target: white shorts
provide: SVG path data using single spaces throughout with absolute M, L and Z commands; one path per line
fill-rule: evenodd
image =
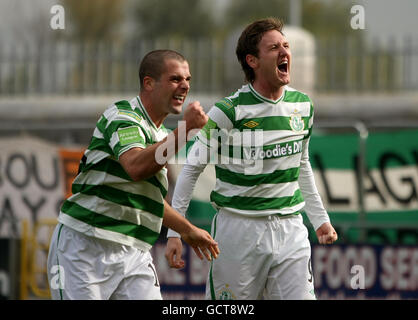
M 206 288 L 206 299 L 235 299 L 240 300 L 273 299 L 277 300 L 286 299 L 296 300 L 315 299 L 313 278 L 310 260 L 311 250 L 307 229 L 300 214 L 284 217 L 273 216 L 256 218 L 250 218 L 226 212 L 222 209 L 214 217 L 212 225 L 212 235 L 219 245 L 220 251 L 218 258 L 213 260 L 208 276 Z
M 63 299 L 90 300 L 124 299 L 128 300 L 162 299 L 157 275 L 149 252 L 144 252 L 138 249 L 113 242 L 87 236 L 64 225 L 58 224 L 54 231 L 50 245 L 47 266 L 48 279 L 51 290 L 51 297 L 55 300 Z

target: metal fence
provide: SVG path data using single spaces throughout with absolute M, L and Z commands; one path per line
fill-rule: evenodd
M 188 58 L 193 76 L 192 87 L 195 93 L 228 93 L 240 86 L 244 77 L 235 56 L 231 40 L 222 41 L 203 39 L 137 39 L 129 41 L 118 41 L 106 43 L 98 42 L 80 42 L 58 41 L 46 43 L 4 45 L 0 46 L 0 95 L 31 95 L 104 94 L 134 92 L 138 90 L 138 68 L 140 59 L 150 50 L 157 48 L 168 48 L 180 51 Z M 418 89 L 418 47 L 416 39 L 410 38 L 399 39 L 372 40 L 368 41 L 350 38 L 315 39 L 315 61 L 314 68 L 315 90 L 320 93 L 387 92 L 413 91 Z M 301 54 L 312 55 L 312 51 Z

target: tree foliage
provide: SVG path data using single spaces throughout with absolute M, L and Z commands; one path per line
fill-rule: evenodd
M 145 37 L 161 37 L 174 36 L 197 37 L 207 36 L 212 35 L 215 27 L 214 19 L 205 5 L 210 5 L 211 1 L 193 0 L 143 0 L 138 3 L 136 11 L 137 21 L 140 27 L 140 34 Z
M 100 40 L 109 39 L 117 35 L 117 30 L 122 20 L 123 7 L 125 3 L 125 0 L 88 0 L 84 1 L 72 0 L 61 0 L 68 16 L 66 20 L 71 24 L 72 36 L 77 39 L 87 39 Z

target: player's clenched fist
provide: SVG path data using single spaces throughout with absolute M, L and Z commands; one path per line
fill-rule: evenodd
M 331 224 L 327 222 L 327 223 L 322 224 L 316 231 L 317 237 L 319 241 L 320 244 L 331 244 L 337 240 L 338 236 L 335 230 Z
M 183 120 L 187 121 L 186 122 L 186 130 L 188 131 L 194 129 L 201 129 L 207 123 L 208 119 L 208 117 L 201 106 L 199 101 L 194 101 L 188 105 L 184 113 Z

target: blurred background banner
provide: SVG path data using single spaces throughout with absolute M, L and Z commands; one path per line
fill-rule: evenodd
M 318 297 L 325 299 L 368 298 L 417 298 L 418 267 L 418 46 L 417 1 L 365 0 L 341 1 L 333 0 L 43 0 L 0 0 L 0 299 L 48 299 L 49 295 L 45 272 L 50 233 L 54 226 L 62 201 L 71 194 L 71 183 L 77 172 L 82 153 L 88 144 L 100 114 L 115 101 L 132 98 L 139 93 L 138 66 L 143 56 L 151 50 L 167 48 L 180 51 L 189 61 L 192 75 L 191 90 L 185 104 L 198 99 L 207 111 L 220 99 L 242 86 L 244 77 L 235 55 L 236 42 L 244 27 L 256 19 L 271 16 L 282 18 L 292 51 L 292 86 L 312 97 L 315 109 L 315 121 L 310 147 L 310 156 L 318 188 L 339 236 L 338 244 L 331 247 L 318 246 L 314 231 L 303 213 L 313 247 L 312 263 Z M 208 264 L 199 260 L 186 248 L 187 267 L 183 270 L 170 270 L 164 258 L 165 234 L 164 229 L 160 239 L 153 251 L 164 297 L 176 299 L 194 299 L 203 297 Z M 191 221 L 209 231 L 214 211 L 209 201 L 209 191 L 215 183 L 214 167 L 209 165 L 199 179 L 187 214 Z M 357 273 L 351 274 L 352 263 L 365 269 L 365 288 L 352 289 L 348 285 Z M 169 168 L 170 187 L 168 201 L 182 164 L 172 164 Z M 173 130 L 183 115 L 168 116 L 165 126 Z
M 339 243 L 332 246 L 312 245 L 312 269 L 315 291 L 318 299 L 354 299 L 358 300 L 369 299 L 418 299 L 417 265 L 418 257 L 418 247 L 411 245 L 402 246 L 398 245 L 343 244 Z M 153 249 L 154 259 L 159 274 L 162 291 L 164 299 L 178 299 L 182 300 L 195 299 L 204 299 L 206 276 L 210 266 L 209 262 L 201 261 L 188 247 L 183 255 L 187 266 L 181 270 L 174 270 L 169 268 L 164 260 L 165 243 L 159 241 Z

